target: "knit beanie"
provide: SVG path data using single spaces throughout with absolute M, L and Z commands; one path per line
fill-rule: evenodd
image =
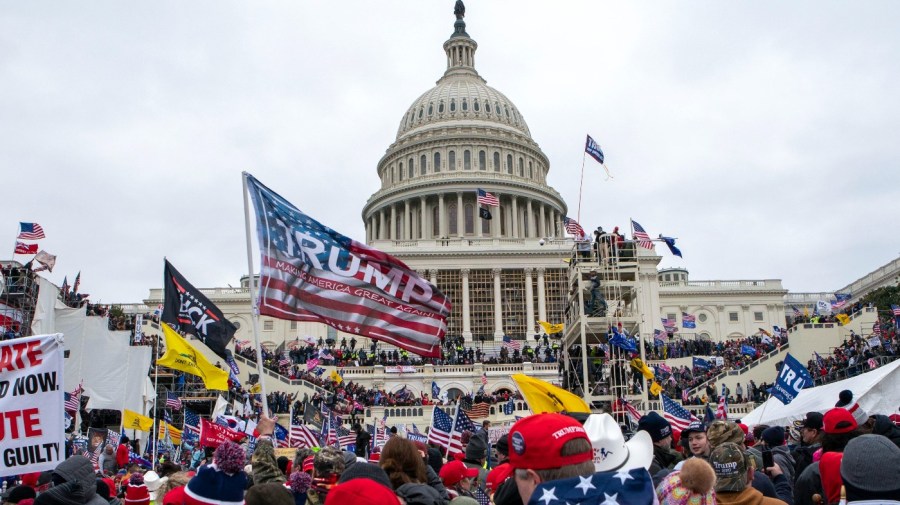
M 768 447 L 776 447 L 784 445 L 785 437 L 785 432 L 783 427 L 779 426 L 772 426 L 763 431 L 761 437 Z
M 124 505 L 149 505 L 150 501 L 150 496 L 149 491 L 144 482 L 143 475 L 139 473 L 134 473 L 130 478 L 129 482 L 126 487 L 125 492 Z
M 201 467 L 196 476 L 190 480 L 185 488 L 185 505 L 241 505 L 244 501 L 244 490 L 247 486 L 247 477 L 242 468 L 245 460 L 245 452 L 240 446 L 232 442 L 225 442 L 216 449 L 213 458 L 213 464 Z
M 869 417 L 867 412 L 860 407 L 858 402 L 854 402 L 854 396 L 852 391 L 848 390 L 844 390 L 839 393 L 839 400 L 834 406 L 844 408 L 852 414 L 858 425 L 862 425 L 866 423 Z
M 884 436 L 872 434 L 866 434 L 855 438 L 848 443 L 844 451 L 840 469 L 840 473 L 847 491 L 848 502 L 851 499 L 881 499 L 900 500 L 900 449 L 890 440 Z
M 661 416 L 656 411 L 652 411 L 639 419 L 638 426 L 638 430 L 646 431 L 650 434 L 651 438 L 654 443 L 672 435 L 672 431 L 670 423 Z
M 389 488 L 392 487 L 388 476 L 384 469 L 377 465 L 369 463 L 358 462 L 343 472 L 338 481 L 339 485 L 354 479 L 363 478 L 370 479 L 383 485 Z
M 690 458 L 683 463 L 681 470 L 672 473 L 665 477 L 658 487 L 657 492 L 661 505 L 713 505 L 717 502 L 714 487 L 716 480 L 716 476 L 711 466 L 701 458 Z

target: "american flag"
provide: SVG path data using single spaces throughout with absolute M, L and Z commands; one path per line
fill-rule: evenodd
M 873 334 L 878 337 L 881 338 L 882 334 L 882 329 L 881 324 L 879 320 L 875 320 L 877 321 L 873 324 Z
M 183 434 L 186 439 L 191 440 L 198 438 L 200 433 L 200 416 L 195 412 L 189 409 L 185 409 L 184 413 Z
M 73 392 L 65 394 L 64 409 L 66 412 L 73 413 L 80 411 L 80 404 L 81 394 L 83 391 L 83 387 L 80 383 Z M 74 417 L 74 414 L 71 415 Z
M 274 435 L 277 443 L 277 447 L 289 448 L 288 438 L 289 436 L 289 431 L 285 428 L 279 424 L 276 424 L 274 430 Z
M 473 433 L 477 430 L 476 426 L 462 409 L 458 407 L 450 443 L 448 450 L 448 455 L 463 451 L 461 439 L 462 433 L 465 431 L 469 431 Z
M 180 410 L 183 406 L 181 399 L 175 394 L 171 392 L 166 392 L 166 399 L 165 408 L 171 408 L 175 410 Z
M 299 425 L 291 424 L 291 445 L 295 448 L 308 448 L 319 447 L 319 434 L 305 425 Z
M 316 368 L 319 364 L 319 360 L 317 358 L 314 358 L 307 360 L 306 364 L 307 370 L 308 371 L 310 371 Z
M 891 307 L 893 316 L 898 317 L 900 317 L 900 306 L 891 304 Z
M 642 468 L 628 470 L 599 472 L 583 477 L 568 478 L 543 482 L 534 489 L 530 503 L 545 505 L 600 505 L 625 503 L 626 504 L 645 504 L 658 503 L 650 473 Z
M 638 223 L 632 219 L 631 221 L 633 229 L 633 238 L 637 241 L 639 246 L 648 249 L 653 249 L 653 244 L 649 236 L 643 227 Z
M 371 438 L 371 448 L 379 447 L 384 446 L 389 438 L 387 434 L 387 430 L 378 428 L 374 425 L 366 423 L 366 429 L 369 434 Z
M 311 218 L 247 173 L 246 180 L 256 211 L 261 259 L 259 303 L 260 314 L 288 320 L 322 322 L 342 331 L 386 342 L 422 356 L 439 358 L 451 308 L 450 300 L 436 287 L 429 283 L 397 258 L 351 239 Z M 305 247 L 300 248 L 294 237 L 303 234 Z M 313 248 L 322 253 L 309 254 Z
M 433 409 L 431 426 L 428 433 L 427 442 L 436 444 L 442 447 L 448 447 L 452 430 L 453 420 L 441 409 L 436 406 Z
M 37 240 L 46 238 L 44 232 L 41 226 L 37 223 L 30 223 L 20 222 L 20 232 L 17 238 L 24 240 Z
M 716 419 L 727 420 L 727 400 L 724 394 L 720 395 L 717 408 L 715 415 Z
M 689 426 L 692 421 L 699 421 L 699 419 L 674 401 L 663 392 L 660 396 L 663 402 L 664 418 L 668 420 L 674 430 L 682 431 Z
M 666 340 L 666 335 L 660 330 L 655 328 L 654 333 L 654 341 L 655 341 L 661 344 L 665 344 Z
M 573 235 L 578 238 L 585 236 L 585 231 L 577 221 L 573 219 L 568 217 L 564 217 L 564 225 L 566 230 L 569 234 Z
M 471 409 L 465 410 L 464 411 L 468 418 L 485 418 L 489 416 L 490 404 L 483 402 L 479 402 L 472 405 Z
M 80 286 L 80 274 L 81 276 L 80 270 L 76 276 L 76 277 L 72 287 L 72 294 L 77 293 Z
M 682 389 L 682 400 L 683 404 L 687 403 L 689 399 L 689 393 L 688 389 Z
M 286 367 L 290 365 L 291 364 L 291 360 L 287 357 L 283 355 L 282 356 L 278 362 L 280 367 Z
M 356 435 L 348 430 L 347 428 L 341 425 L 336 426 L 337 441 L 341 448 L 345 449 L 356 444 Z
M 792 306 L 793 315 L 796 317 L 802 316 L 802 312 L 798 307 L 794 306 Z
M 689 314 L 682 311 L 682 323 L 683 327 L 688 328 L 696 328 L 696 316 L 693 314 Z
M 507 348 L 516 350 L 520 350 L 522 346 L 520 342 L 515 340 L 508 336 L 502 336 L 502 346 Z
M 677 326 L 674 320 L 666 319 L 668 318 L 662 318 L 661 322 L 667 332 L 673 333 L 677 331 Z
M 625 413 L 633 425 L 637 425 L 642 415 L 637 409 L 624 398 L 619 398 L 616 405 L 621 411 Z
M 477 202 L 479 205 L 492 206 L 499 206 L 500 204 L 499 200 L 496 196 L 481 189 L 477 189 Z

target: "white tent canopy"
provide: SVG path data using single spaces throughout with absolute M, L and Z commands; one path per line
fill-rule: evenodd
M 840 391 L 849 390 L 853 392 L 855 401 L 866 411 L 871 414 L 878 413 L 888 415 L 896 412 L 900 406 L 900 360 L 895 360 L 887 365 L 848 379 L 800 391 L 794 401 L 787 405 L 782 404 L 777 398 L 771 397 L 762 405 L 745 416 L 740 421 L 749 426 L 762 424 L 784 426 L 796 420 L 804 419 L 807 412 L 815 411 L 823 413 L 833 408 L 838 399 Z

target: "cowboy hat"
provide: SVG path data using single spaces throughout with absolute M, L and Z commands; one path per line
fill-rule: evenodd
M 593 459 L 596 471 L 619 471 L 640 468 L 648 469 L 652 463 L 653 455 L 653 442 L 648 432 L 638 431 L 627 443 L 617 422 L 608 414 L 591 414 L 583 425 L 585 429 L 593 447 Z

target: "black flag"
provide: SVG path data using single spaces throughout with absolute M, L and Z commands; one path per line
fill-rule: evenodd
M 490 212 L 487 208 L 481 207 L 479 209 L 479 214 L 482 219 L 486 219 L 488 220 L 492 219 L 492 216 Z
M 166 260 L 164 270 L 164 295 L 163 310 L 161 321 L 167 323 L 177 330 L 194 335 L 210 348 L 215 354 L 227 360 L 226 347 L 233 337 L 237 329 L 210 300 L 191 284 Z

